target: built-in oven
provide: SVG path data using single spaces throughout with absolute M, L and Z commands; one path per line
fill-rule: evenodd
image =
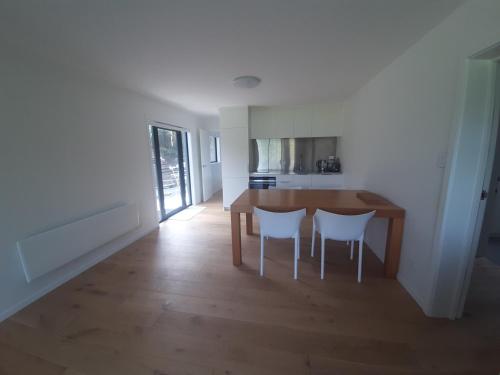
M 250 176 L 249 179 L 249 189 L 275 189 L 276 187 L 276 177 L 274 176 Z

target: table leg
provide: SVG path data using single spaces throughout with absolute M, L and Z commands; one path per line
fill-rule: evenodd
M 246 231 L 247 235 L 252 235 L 253 233 L 253 217 L 252 213 L 246 213 Z
M 233 265 L 237 266 L 241 265 L 242 261 L 241 250 L 241 234 L 240 213 L 238 212 L 231 212 L 231 225 L 232 245 Z
M 399 267 L 401 249 L 404 225 L 404 217 L 398 217 L 394 218 L 389 218 L 389 221 L 386 246 L 384 268 L 385 277 L 390 278 L 396 278 Z

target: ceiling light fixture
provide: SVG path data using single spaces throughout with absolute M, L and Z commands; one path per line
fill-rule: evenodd
M 253 76 L 240 76 L 233 79 L 233 84 L 235 87 L 248 89 L 257 87 L 261 82 L 261 80 L 259 77 Z

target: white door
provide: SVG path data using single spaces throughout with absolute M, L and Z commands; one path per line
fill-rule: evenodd
M 466 261 L 467 266 L 461 287 L 457 309 L 454 318 L 458 318 L 462 317 L 463 311 L 469 288 L 473 271 L 475 258 L 479 257 L 498 258 L 497 261 L 500 262 L 500 247 L 497 241 L 493 241 L 492 246 L 490 246 L 490 239 L 496 239 L 500 231 L 500 226 L 497 224 L 500 217 L 500 196 L 499 192 L 500 186 L 500 80 L 500 74 L 496 73 L 496 85 L 494 90 L 496 103 L 493 106 L 493 113 L 489 143 L 486 159 L 485 172 L 482 187 L 483 187 L 473 236 L 471 250 Z
M 209 133 L 203 129 L 199 129 L 200 145 L 200 149 L 202 176 L 202 181 L 203 201 L 207 201 L 213 195 L 212 182 L 212 172 L 210 162 L 210 144 Z
M 492 173 L 490 179 L 486 178 L 483 187 L 483 197 L 488 199 L 483 199 L 481 203 L 480 212 L 484 212 L 484 217 L 482 224 L 479 240 L 478 248 L 476 256 L 482 256 L 493 259 L 489 260 L 500 262 L 500 196 L 499 192 L 500 186 L 500 152 L 499 139 L 497 139 L 494 156 L 489 156 L 493 161 Z

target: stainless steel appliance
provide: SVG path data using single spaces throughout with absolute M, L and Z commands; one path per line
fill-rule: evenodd
M 341 171 L 340 160 L 338 157 L 334 156 L 329 156 L 327 161 L 325 172 L 330 173 L 338 173 Z
M 276 187 L 276 177 L 274 176 L 250 176 L 249 179 L 249 189 L 275 189 Z
M 317 171 L 320 173 L 325 173 L 326 171 L 327 165 L 327 161 L 322 159 L 321 159 L 316 162 Z

